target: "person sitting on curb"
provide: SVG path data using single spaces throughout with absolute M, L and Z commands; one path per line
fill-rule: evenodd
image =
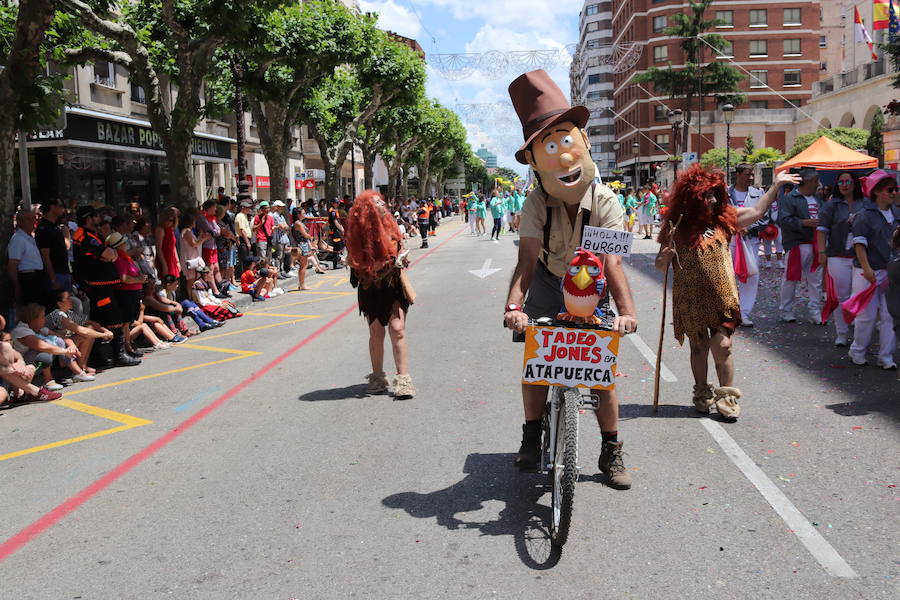
M 10 342 L 9 334 L 4 332 L 0 338 L 0 378 L 4 384 L 0 388 L 0 404 L 11 405 L 21 403 L 38 401 L 45 402 L 56 400 L 62 397 L 61 393 L 49 390 L 45 387 L 38 387 L 31 383 L 36 371 L 33 365 L 28 365 L 24 359 L 21 353 L 17 352 Z M 0 314 L 0 331 L 4 330 L 6 326 L 5 318 Z
M 97 340 L 108 342 L 113 339 L 113 332 L 99 325 L 92 327 L 83 315 L 79 314 L 74 310 L 71 292 L 63 289 L 55 291 L 56 308 L 46 316 L 46 322 L 49 329 L 60 337 L 71 339 L 80 352 L 77 362 L 86 373 L 93 375 L 97 373 L 87 363 L 92 351 L 94 344 Z
M 267 298 L 271 283 L 268 277 L 269 274 L 267 269 L 259 269 L 259 257 L 250 257 L 248 267 L 241 276 L 241 280 L 242 292 L 251 295 L 253 302 L 263 301 Z M 264 275 L 261 271 L 265 271 Z
M 26 361 L 32 364 L 40 363 L 45 382 L 44 387 L 51 391 L 62 390 L 62 385 L 54 381 L 51 369 L 54 356 L 59 356 L 61 365 L 68 368 L 73 374 L 73 380 L 78 382 L 93 381 L 95 376 L 85 373 L 76 360 L 81 354 L 73 342 L 68 344 L 60 338 L 52 335 L 46 327 L 45 309 L 42 305 L 31 303 L 22 308 L 19 314 L 20 322 L 12 331 L 13 347 L 22 354 Z

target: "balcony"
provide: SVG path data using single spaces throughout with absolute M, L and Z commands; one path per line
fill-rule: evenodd
M 813 97 L 817 97 L 854 86 L 879 77 L 889 74 L 891 70 L 884 60 L 873 63 L 866 63 L 846 72 L 815 82 L 812 87 Z

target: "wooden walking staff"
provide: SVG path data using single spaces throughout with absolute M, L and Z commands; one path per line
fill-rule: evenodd
M 664 274 L 664 280 L 662 300 L 661 321 L 658 349 L 656 358 L 654 390 L 653 409 L 654 414 L 658 413 L 660 382 L 660 374 L 667 308 L 667 291 L 669 272 L 671 261 L 666 266 Z M 668 248 L 674 248 L 675 233 L 682 220 L 683 212 L 675 224 L 670 227 Z

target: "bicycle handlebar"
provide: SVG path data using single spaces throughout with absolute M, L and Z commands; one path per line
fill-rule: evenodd
M 614 322 L 616 315 L 610 310 L 600 324 L 583 324 L 546 317 L 528 320 L 528 326 L 551 326 L 581 329 L 607 331 L 615 331 Z M 514 331 L 512 337 L 512 342 L 521 343 L 525 341 L 525 332 L 518 333 Z M 505 319 L 502 326 L 506 327 Z

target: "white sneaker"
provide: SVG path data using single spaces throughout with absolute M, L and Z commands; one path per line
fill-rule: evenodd
M 783 313 L 781 317 L 781 321 L 787 323 L 791 323 L 796 322 L 796 318 L 794 314 L 792 313 Z
M 783 269 L 785 268 L 785 264 L 783 259 L 778 259 L 776 263 L 776 264 L 779 269 Z
M 740 325 L 743 327 L 751 328 L 755 325 L 753 321 L 748 317 L 743 317 Z
M 43 387 L 46 389 L 50 391 L 57 391 L 62 390 L 64 386 L 54 381 L 52 381 L 48 383 L 45 383 Z
M 848 353 L 848 355 L 854 365 L 860 366 L 864 366 L 868 365 L 868 362 L 864 359 L 866 358 L 861 358 L 855 357 L 852 353 Z
M 897 370 L 898 366 L 894 361 L 886 361 L 878 360 L 878 366 L 885 370 Z
M 84 372 L 81 373 L 74 375 L 72 379 L 76 382 L 88 382 L 96 380 L 95 376 Z
M 161 343 L 155 345 L 154 348 L 156 350 L 162 350 L 167 349 L 171 347 L 171 344 L 167 342 L 159 342 Z
M 835 339 L 834 345 L 837 347 L 844 347 L 848 346 L 848 340 L 846 335 L 837 335 Z

